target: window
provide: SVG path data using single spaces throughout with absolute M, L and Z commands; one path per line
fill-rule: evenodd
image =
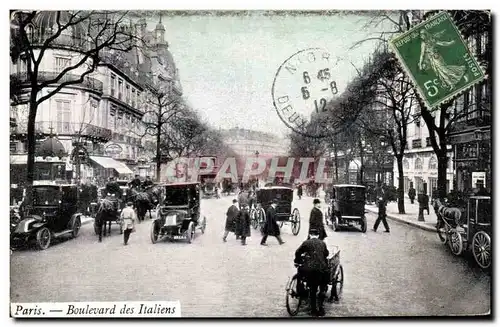
M 422 170 L 423 168 L 423 162 L 421 158 L 416 158 L 415 161 L 415 170 Z
M 438 166 L 436 157 L 432 156 L 429 161 L 429 166 L 428 164 L 429 170 L 437 170 Z
M 118 112 L 117 119 L 117 124 L 116 124 L 118 128 L 121 128 L 123 125 L 123 112 Z
M 71 102 L 68 100 L 56 100 L 56 132 L 59 133 L 70 133 L 70 128 L 71 112 L 70 108 Z
M 115 130 L 116 130 L 117 126 L 116 125 L 116 113 L 117 109 L 115 105 L 111 105 L 110 112 L 110 117 L 109 121 L 110 121 L 109 127 Z
M 126 85 L 126 103 L 129 104 L 130 104 L 131 101 L 130 96 L 130 86 L 128 85 Z
M 55 57 L 55 68 L 56 72 L 60 72 L 66 68 L 70 66 L 71 61 L 70 58 L 64 57 Z
M 111 96 L 115 96 L 116 80 L 116 76 L 115 74 L 111 74 L 111 83 L 110 81 L 111 87 Z
M 480 54 L 484 54 L 486 52 L 486 48 L 488 44 L 488 32 L 484 32 L 486 33 L 482 33 L 480 37 Z
M 122 79 L 118 79 L 118 99 L 122 100 L 123 94 L 123 81 Z
M 141 97 L 142 93 L 139 91 L 137 91 L 137 102 L 138 106 L 140 104 L 142 100 Z
M 132 105 L 135 109 L 136 105 L 136 93 L 134 88 L 132 88 Z
M 411 167 L 410 166 L 408 159 L 404 159 L 403 164 L 404 169 L 407 170 Z

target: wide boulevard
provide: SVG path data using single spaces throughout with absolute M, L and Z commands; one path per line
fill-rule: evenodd
M 253 230 L 247 246 L 242 246 L 232 234 L 226 243 L 222 242 L 226 210 L 233 197 L 202 200 L 202 211 L 208 222 L 205 235 L 198 230 L 192 245 L 181 240 L 152 244 L 150 240 L 150 219 L 137 226 L 137 232 L 132 234 L 128 247 L 124 246 L 117 225 L 113 225 L 112 235 L 98 243 L 91 224 L 84 224 L 77 239 L 61 242 L 44 251 L 27 249 L 15 251 L 11 256 L 11 302 L 131 301 L 157 301 L 180 300 L 184 317 L 286 317 L 285 298 L 285 285 L 295 271 L 293 264 L 294 252 L 307 235 L 308 218 L 313 198 L 306 197 L 294 203 L 302 215 L 302 226 L 298 236 L 293 236 L 289 224 L 281 228 L 285 244 L 280 246 L 275 238 L 269 238 L 267 247 L 260 246 L 260 233 Z M 476 267 L 466 258 L 453 256 L 448 249 L 438 242 L 437 234 L 389 221 L 392 233 L 384 233 L 382 225 L 376 234 L 369 228 L 366 234 L 351 230 L 335 233 L 328 227 L 327 244 L 340 246 L 345 276 L 343 296 L 339 303 L 325 304 L 326 316 L 462 315 L 487 313 L 490 306 L 490 276 Z M 368 213 L 368 222 L 371 228 L 376 217 Z M 299 316 L 307 316 L 305 309 Z

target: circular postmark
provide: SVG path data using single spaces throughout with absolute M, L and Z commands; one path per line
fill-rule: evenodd
M 326 49 L 318 48 L 309 48 L 297 52 L 284 61 L 279 68 L 274 78 L 272 89 L 273 104 L 279 117 L 286 126 L 295 132 L 309 137 L 318 138 L 326 137 L 336 133 L 340 127 L 338 115 L 332 101 L 339 96 L 339 86 L 337 68 L 345 65 L 345 61 L 332 55 Z

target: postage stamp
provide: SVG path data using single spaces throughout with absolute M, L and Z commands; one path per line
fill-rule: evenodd
M 332 109 L 327 102 L 338 96 L 340 87 L 336 72 L 337 68 L 344 64 L 344 60 L 331 54 L 328 50 L 320 48 L 311 48 L 298 51 L 283 62 L 277 71 L 275 75 L 272 87 L 272 94 L 273 104 L 279 117 L 285 125 L 297 133 L 314 138 L 322 138 L 332 134 L 332 124 L 324 117 L 330 115 Z M 319 122 L 316 124 L 309 124 L 313 120 Z
M 485 78 L 485 74 L 471 51 L 466 44 L 459 30 L 447 12 L 441 12 L 411 29 L 405 33 L 389 41 L 391 47 L 402 64 L 405 70 L 412 79 L 422 98 L 430 109 L 449 100 Z

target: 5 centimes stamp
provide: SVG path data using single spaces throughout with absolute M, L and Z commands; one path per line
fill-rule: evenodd
M 390 41 L 390 45 L 406 71 L 411 77 L 421 96 L 429 108 L 435 107 L 442 103 L 447 101 L 485 78 L 485 74 L 471 51 L 464 42 L 460 32 L 447 12 L 441 12 Z
M 337 79 L 336 68 L 344 64 L 344 60 L 331 54 L 328 50 L 320 48 L 310 48 L 296 52 L 282 63 L 275 75 L 272 87 L 272 94 L 273 104 L 277 113 L 284 124 L 297 133 L 314 138 L 323 138 L 330 134 L 332 125 L 327 119 L 331 112 L 328 102 L 339 95 L 340 86 Z M 311 128 L 311 121 L 319 122 L 315 127 Z

